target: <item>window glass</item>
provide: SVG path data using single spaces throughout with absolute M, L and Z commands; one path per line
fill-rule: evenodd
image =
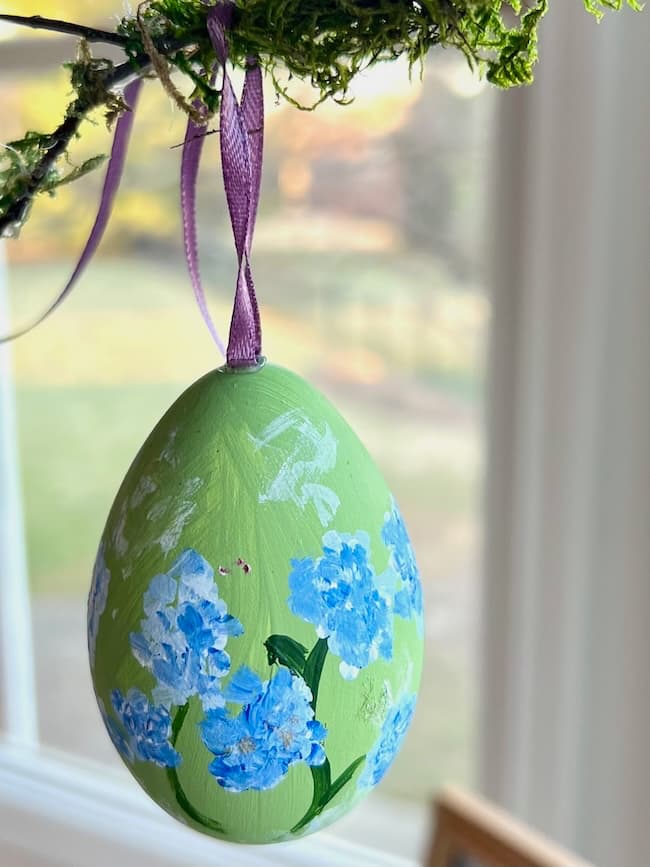
M 408 743 L 382 786 L 381 794 L 423 801 L 442 780 L 472 781 L 475 690 L 474 668 L 482 433 L 483 354 L 488 316 L 479 263 L 489 98 L 458 57 L 434 52 L 422 77 L 398 64 L 374 70 L 356 87 L 352 106 L 324 105 L 311 114 L 277 102 L 269 89 L 264 185 L 254 252 L 254 271 L 262 304 L 266 356 L 308 378 L 340 408 L 382 468 L 404 512 L 418 558 L 426 594 L 426 662 L 419 706 Z M 88 670 L 85 633 L 85 604 L 95 551 L 109 507 L 129 463 L 159 417 L 187 385 L 221 361 L 195 307 L 181 252 L 177 177 L 185 122 L 153 81 L 145 88 L 123 187 L 102 249 L 71 298 L 52 318 L 14 346 L 20 453 L 33 610 L 40 732 L 43 743 L 118 764 L 96 711 Z M 102 171 L 38 203 L 19 243 L 8 243 L 13 324 L 22 324 L 42 309 L 63 285 L 93 220 Z M 234 279 L 234 251 L 221 185 L 216 134 L 206 148 L 199 199 L 202 265 L 215 319 L 226 333 Z M 0 138 L 6 142 L 28 130 L 55 128 L 69 96 L 65 72 L 30 74 L 27 54 L 25 71 L 0 80 Z M 74 149 L 76 161 L 110 147 L 102 117 L 95 117 Z M 66 3 L 68 17 L 96 21 L 100 3 Z

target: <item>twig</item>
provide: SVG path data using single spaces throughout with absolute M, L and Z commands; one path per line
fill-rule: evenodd
M 208 130 L 204 132 L 199 133 L 195 135 L 188 140 L 191 142 L 203 138 L 214 135 L 219 133 L 220 131 L 218 128 L 213 130 Z M 170 150 L 182 148 L 184 146 L 184 142 L 169 147 Z
M 0 14 L 0 21 L 14 24 L 34 29 L 54 32 L 81 37 L 89 42 L 96 42 L 116 45 L 120 47 L 125 47 L 127 43 L 127 38 L 118 33 L 76 24 L 56 19 L 52 19 L 39 16 L 24 16 L 9 14 Z
M 127 84 L 134 78 L 144 74 L 152 67 L 152 59 L 148 53 L 142 52 L 114 68 L 107 76 L 99 93 L 94 98 L 76 101 L 69 107 L 66 118 L 52 133 L 49 138 L 51 144 L 34 168 L 27 182 L 25 191 L 0 217 L 0 237 L 8 236 L 16 226 L 23 223 L 33 200 L 40 190 L 44 179 L 78 133 L 83 118 L 92 110 L 104 103 L 103 94 Z M 36 16 L 27 17 L 0 13 L 0 21 L 77 36 L 91 42 L 100 42 L 113 44 L 123 48 L 127 48 L 127 38 L 119 34 L 64 21 Z M 188 37 L 176 39 L 153 40 L 155 50 L 167 54 L 187 49 L 196 42 L 195 37 Z
M 167 58 L 159 52 L 144 20 L 144 10 L 148 7 L 150 0 L 145 0 L 137 7 L 136 18 L 137 24 L 140 31 L 144 48 L 160 81 L 168 95 L 182 111 L 188 114 L 197 126 L 206 121 L 205 116 L 189 102 L 175 86 L 171 79 Z

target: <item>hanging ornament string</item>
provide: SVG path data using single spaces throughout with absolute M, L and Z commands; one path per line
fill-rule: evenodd
M 228 51 L 225 31 L 231 25 L 232 3 L 222 3 L 211 8 L 208 14 L 207 26 L 219 62 L 223 70 L 223 80 L 220 113 L 220 136 L 223 179 L 238 259 L 237 284 L 227 352 L 227 364 L 233 368 L 251 367 L 256 365 L 261 355 L 261 324 L 250 262 L 250 255 L 261 185 L 264 115 L 262 76 L 261 69 L 253 58 L 248 61 L 241 104 L 237 100 L 227 69 Z
M 90 234 L 75 268 L 65 287 L 51 305 L 31 323 L 7 335 L 0 336 L 0 344 L 11 341 L 29 332 L 40 324 L 56 310 L 70 293 L 93 256 L 105 232 L 123 173 L 130 138 L 133 126 L 135 111 L 143 80 L 137 78 L 125 88 L 123 98 L 129 109 L 120 116 L 116 124 L 114 138 L 102 191 L 99 208 Z

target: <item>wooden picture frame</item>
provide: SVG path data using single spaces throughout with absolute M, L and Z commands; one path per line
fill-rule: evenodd
M 594 867 L 590 863 L 558 845 L 481 797 L 455 787 L 444 788 L 434 802 L 435 832 L 425 867 Z

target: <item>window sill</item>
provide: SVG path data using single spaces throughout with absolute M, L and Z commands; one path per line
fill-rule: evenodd
M 329 867 L 353 864 L 357 867 L 413 867 L 415 861 L 345 841 L 325 832 L 301 841 L 264 847 L 251 847 L 228 844 L 210 839 L 184 828 L 164 814 L 134 786 L 130 786 L 114 770 L 43 749 L 20 747 L 0 742 L 0 859 L 3 847 L 14 847 L 48 864 L 70 867 L 114 867 L 116 862 L 122 867 L 199 867 L 225 864 L 246 867 L 270 865 Z M 378 814 L 376 824 L 382 824 L 389 818 Z

